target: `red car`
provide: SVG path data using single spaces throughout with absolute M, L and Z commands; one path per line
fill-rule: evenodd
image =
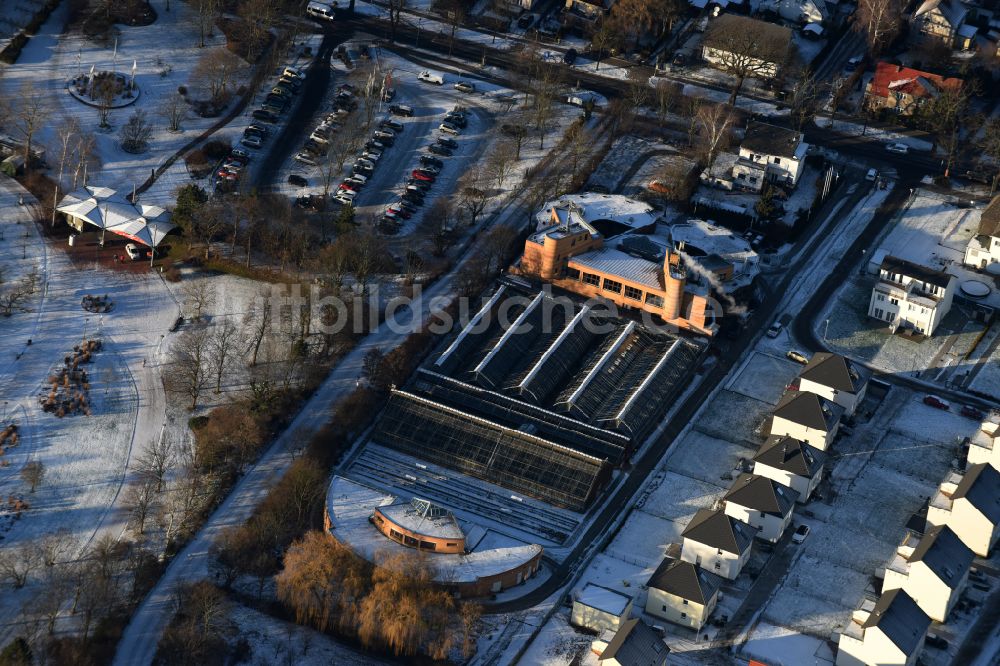
M 387 208 L 387 212 L 390 212 L 395 215 L 404 219 L 409 219 L 413 216 L 410 212 L 400 207 L 391 206 Z
M 419 170 L 414 170 L 411 175 L 415 179 L 427 182 L 434 182 L 435 178 L 431 175 L 423 172 Z
M 950 404 L 946 401 L 934 395 L 928 395 L 923 398 L 923 403 L 929 406 L 946 411 L 950 409 Z
M 356 193 L 359 192 L 355 185 L 346 182 L 339 184 L 339 190 L 344 190 Z

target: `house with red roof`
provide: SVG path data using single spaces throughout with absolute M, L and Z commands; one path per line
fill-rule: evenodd
M 959 78 L 947 78 L 940 75 L 905 67 L 880 60 L 876 66 L 874 75 L 865 90 L 865 106 L 870 110 L 876 111 L 884 107 L 902 115 L 911 115 L 922 105 L 935 98 L 944 92 L 960 89 L 964 82 Z

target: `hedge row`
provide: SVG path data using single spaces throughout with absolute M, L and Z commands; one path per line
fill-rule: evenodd
M 18 32 L 0 52 L 0 62 L 8 64 L 14 64 L 29 40 L 29 36 L 35 35 L 62 0 L 47 0 L 43 6 L 37 11 L 23 30 Z

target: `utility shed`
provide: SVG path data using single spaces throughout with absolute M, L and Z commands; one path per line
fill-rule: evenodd
M 617 631 L 623 622 L 630 618 L 633 603 L 631 598 L 611 589 L 591 583 L 589 583 L 575 597 L 572 608 L 571 623 L 575 626 L 599 632 L 606 630 Z

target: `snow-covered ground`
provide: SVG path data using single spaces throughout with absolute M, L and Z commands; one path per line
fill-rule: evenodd
M 843 134 L 860 136 L 865 135 L 886 143 L 895 142 L 905 143 L 914 151 L 928 152 L 932 150 L 932 144 L 928 141 L 912 137 L 902 133 L 886 129 L 870 127 L 863 124 L 850 121 L 817 116 L 813 119 L 817 127 L 824 129 L 830 129 Z
M 44 3 L 44 0 L 7 0 L 0 4 L 0 47 L 6 44 L 9 39 L 21 28 L 27 24 Z

